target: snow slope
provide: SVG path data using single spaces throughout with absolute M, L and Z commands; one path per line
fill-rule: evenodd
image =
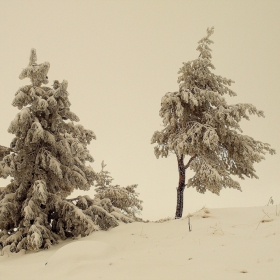
M 6 251 L 0 258 L 0 279 L 8 280 L 13 279 L 50 279 L 54 280 L 68 279 L 139 280 L 202 279 L 213 280 L 247 279 L 258 280 L 280 280 L 280 206 L 276 216 L 276 206 L 263 206 L 265 207 L 241 208 L 209 209 L 204 208 L 192 214 L 190 220 L 192 231 L 188 230 L 188 216 L 178 220 L 171 220 L 160 223 L 156 222 L 123 224 L 106 232 L 96 232 L 87 237 L 74 240 L 66 240 L 49 250 L 22 254 L 13 254 Z

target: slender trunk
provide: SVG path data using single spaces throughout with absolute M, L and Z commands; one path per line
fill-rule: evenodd
M 179 184 L 177 190 L 177 203 L 176 210 L 175 219 L 178 219 L 182 217 L 183 209 L 183 194 L 185 187 L 185 169 L 186 171 L 184 164 L 184 158 L 182 155 L 181 158 L 179 158 L 177 157 L 178 164 L 179 178 Z

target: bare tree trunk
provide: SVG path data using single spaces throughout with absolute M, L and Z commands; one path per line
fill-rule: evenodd
M 182 157 L 180 158 L 177 157 L 178 164 L 179 178 L 179 184 L 177 190 L 177 203 L 176 210 L 175 219 L 178 219 L 182 217 L 183 209 L 183 194 L 185 187 L 185 172 L 186 170 L 184 164 L 184 156 L 180 156 Z

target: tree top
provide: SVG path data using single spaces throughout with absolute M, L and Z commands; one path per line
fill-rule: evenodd
M 42 83 L 45 84 L 49 83 L 47 75 L 50 67 L 50 63 L 46 62 L 39 64 L 36 63 L 37 59 L 36 51 L 33 47 L 31 50 L 28 66 L 22 70 L 21 74 L 19 75 L 19 79 L 30 78 L 31 82 L 32 82 L 33 86 L 41 86 Z

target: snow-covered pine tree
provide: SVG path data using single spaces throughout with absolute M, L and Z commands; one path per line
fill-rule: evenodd
M 198 192 L 204 193 L 208 190 L 218 195 L 222 188 L 230 187 L 241 191 L 240 184 L 229 176 L 235 175 L 244 180 L 244 175 L 251 178 L 258 178 L 252 165 L 262 160 L 265 153 L 275 154 L 275 150 L 270 148 L 269 144 L 263 143 L 243 134 L 239 124 L 242 118 L 249 120 L 248 113 L 264 117 L 264 113 L 251 104 L 242 104 L 228 105 L 223 95 L 237 96 L 229 87 L 233 81 L 214 74 L 210 71 L 215 68 L 211 61 L 211 55 L 209 45 L 214 42 L 208 38 L 214 33 L 214 28 L 207 28 L 207 36 L 198 41 L 199 58 L 185 63 L 178 73 L 179 90 L 175 92 L 169 92 L 164 95 L 161 101 L 160 115 L 163 119 L 164 129 L 160 131 L 155 131 L 150 144 L 157 143 L 154 152 L 156 157 L 167 157 L 169 152 L 175 153 L 177 158 L 179 175 L 179 182 L 177 190 L 177 201 L 175 218 L 181 218 L 183 211 L 183 194 L 185 187 L 195 187 Z M 189 168 L 196 173 L 185 185 L 185 171 Z M 185 156 L 190 156 L 188 163 L 184 163 Z
M 143 220 L 135 216 L 139 214 L 142 209 L 142 200 L 138 199 L 138 194 L 135 190 L 137 186 L 136 184 L 125 187 L 121 187 L 118 185 L 112 185 L 111 183 L 113 179 L 109 174 L 110 172 L 104 170 L 105 166 L 106 166 L 103 161 L 101 162 L 102 169 L 100 173 L 98 173 L 97 183 L 95 184 L 97 193 L 95 199 L 103 200 L 104 199 L 109 199 L 116 210 L 113 214 L 118 218 L 125 221 L 128 217 L 134 220 L 139 221 Z M 116 213 L 117 212 L 124 214 L 125 216 L 122 217 Z
M 62 82 L 55 80 L 52 88 L 41 85 L 48 83 L 48 71 L 50 66 L 48 62 L 37 64 L 36 50 L 32 49 L 28 66 L 22 71 L 19 77 L 21 79 L 28 77 L 31 81 L 31 85 L 21 87 L 16 93 L 12 105 L 18 107 L 20 111 L 10 125 L 8 132 L 16 134 L 9 148 L 0 146 L 0 177 L 5 178 L 9 176 L 13 178 L 8 186 L 0 189 L 0 247 L 10 246 L 10 251 L 17 252 L 23 249 L 33 250 L 37 251 L 41 248 L 48 248 L 59 240 L 69 237 L 85 236 L 94 231 L 101 229 L 105 230 L 118 225 L 118 221 L 130 222 L 136 220 L 127 212 L 122 213 L 117 207 L 122 205 L 115 204 L 105 195 L 100 195 L 94 199 L 84 195 L 73 199 L 67 199 L 74 189 L 89 190 L 94 183 L 101 180 L 99 173 L 94 172 L 90 165 L 86 165 L 87 160 L 92 163 L 93 159 L 86 146 L 96 137 L 93 131 L 85 129 L 82 125 L 73 123 L 80 120 L 70 109 L 67 88 L 68 84 L 66 80 Z

